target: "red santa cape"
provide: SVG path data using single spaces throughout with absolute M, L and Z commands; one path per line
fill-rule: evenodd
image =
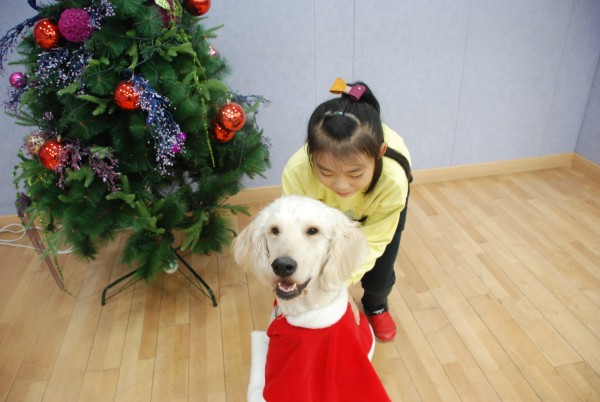
M 252 366 L 248 391 L 248 401 L 287 402 L 298 402 L 365 401 L 374 402 L 390 400 L 370 361 L 374 348 L 374 336 L 366 317 L 360 312 L 360 324 L 357 324 L 348 300 L 347 288 L 343 288 L 333 304 L 323 308 L 292 317 L 279 316 L 274 319 L 266 332 L 256 331 L 252 332 Z

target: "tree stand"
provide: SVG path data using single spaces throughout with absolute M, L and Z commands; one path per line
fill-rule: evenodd
M 45 248 L 37 230 L 29 214 L 25 212 L 26 204 L 21 205 L 18 201 L 17 206 L 18 215 L 35 250 L 38 254 L 42 255 L 51 274 L 60 290 L 66 291 L 60 270 L 58 270 L 49 255 L 45 254 Z M 136 269 L 117 279 L 104 288 L 101 299 L 101 304 L 105 305 L 107 300 L 139 281 L 141 277 L 134 275 L 139 271 Z M 179 248 L 171 248 L 176 257 L 185 267 L 190 272 L 191 277 L 182 273 L 192 284 L 210 298 L 214 307 L 217 306 L 216 298 L 211 288 L 194 269 L 183 257 L 179 252 Z M 109 290 L 127 280 L 127 281 L 111 295 L 107 296 Z
M 101 300 L 101 304 L 105 305 L 107 300 L 121 292 L 137 282 L 141 279 L 141 278 L 135 274 L 139 271 L 136 269 L 119 278 L 108 285 L 103 291 Z M 199 289 L 212 300 L 213 307 L 217 307 L 217 302 L 214 293 L 210 287 L 187 261 L 181 255 L 178 249 L 172 248 L 173 252 L 177 258 L 191 274 L 192 278 L 182 273 L 195 287 Z M 108 291 L 122 282 L 127 280 L 129 280 L 111 295 L 107 297 Z

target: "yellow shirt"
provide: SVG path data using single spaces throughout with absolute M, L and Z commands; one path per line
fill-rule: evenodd
M 373 268 L 376 260 L 381 256 L 392 239 L 398 224 L 401 211 L 404 209 L 408 192 L 408 181 L 405 173 L 400 164 L 390 158 L 384 157 L 381 177 L 372 192 L 366 196 L 361 191 L 349 197 L 341 197 L 321 183 L 314 173 L 309 161 L 305 145 L 290 158 L 283 172 L 282 181 L 283 195 L 305 195 L 319 200 L 330 206 L 340 210 L 353 220 L 364 220 L 361 227 L 368 241 L 370 252 L 368 257 L 360 269 L 356 271 L 351 279 L 353 283 L 358 282 L 366 272 Z M 410 156 L 403 139 L 394 131 L 383 123 L 384 140 L 389 147 L 394 149 L 406 157 L 410 164 Z

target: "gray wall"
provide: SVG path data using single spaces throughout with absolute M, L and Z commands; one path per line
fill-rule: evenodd
M 328 90 L 335 77 L 368 82 L 380 100 L 384 120 L 406 138 L 416 169 L 431 168 L 571 152 L 576 151 L 598 163 L 600 98 L 598 63 L 600 55 L 600 0 L 385 0 L 371 1 L 343 0 L 282 2 L 278 0 L 257 0 L 250 2 L 213 1 L 204 24 L 210 26 L 225 24 L 214 44 L 229 61 L 233 71 L 227 82 L 240 94 L 262 94 L 272 103 L 259 111 L 258 122 L 270 139 L 273 168 L 265 176 L 246 183 L 250 187 L 279 184 L 281 171 L 288 157 L 303 143 L 307 119 L 316 105 L 330 96 Z M 11 176 L 17 150 L 30 130 L 15 126 L 10 117 L 0 116 L 2 155 L 0 163 L 0 214 L 14 214 L 14 195 Z M 4 32 L 33 12 L 23 0 L 0 13 L 0 32 Z M 7 84 L 8 74 L 1 84 L 3 93 Z
M 19 66 L 9 65 L 6 61 L 4 62 L 6 73 L 0 77 L 0 98 L 2 101 L 0 104 L 0 215 L 15 214 L 16 212 L 14 205 L 16 197 L 16 190 L 13 185 L 12 180 L 13 168 L 18 162 L 17 153 L 20 147 L 23 145 L 24 139 L 33 129 L 16 125 L 12 118 L 4 114 L 4 107 L 3 102 L 6 98 L 7 91 L 10 86 L 8 82 L 10 74 L 15 71 L 24 71 Z M 14 26 L 28 18 L 35 15 L 35 11 L 29 6 L 25 0 L 11 1 L 10 7 L 7 7 L 6 0 L 2 0 L 2 12 L 0 12 L 0 36 L 4 36 L 6 32 Z M 10 55 L 9 60 L 15 60 L 18 56 L 14 52 Z
M 600 59 L 597 66 L 594 80 L 585 115 L 576 148 L 576 152 L 586 158 L 600 165 Z

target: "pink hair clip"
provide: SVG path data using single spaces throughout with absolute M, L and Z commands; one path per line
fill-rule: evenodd
M 358 101 L 364 93 L 366 89 L 365 86 L 361 85 L 350 86 L 345 83 L 341 78 L 336 78 L 333 84 L 330 89 L 330 92 L 334 94 L 339 94 L 344 93 L 348 95 L 354 99 L 354 100 Z

